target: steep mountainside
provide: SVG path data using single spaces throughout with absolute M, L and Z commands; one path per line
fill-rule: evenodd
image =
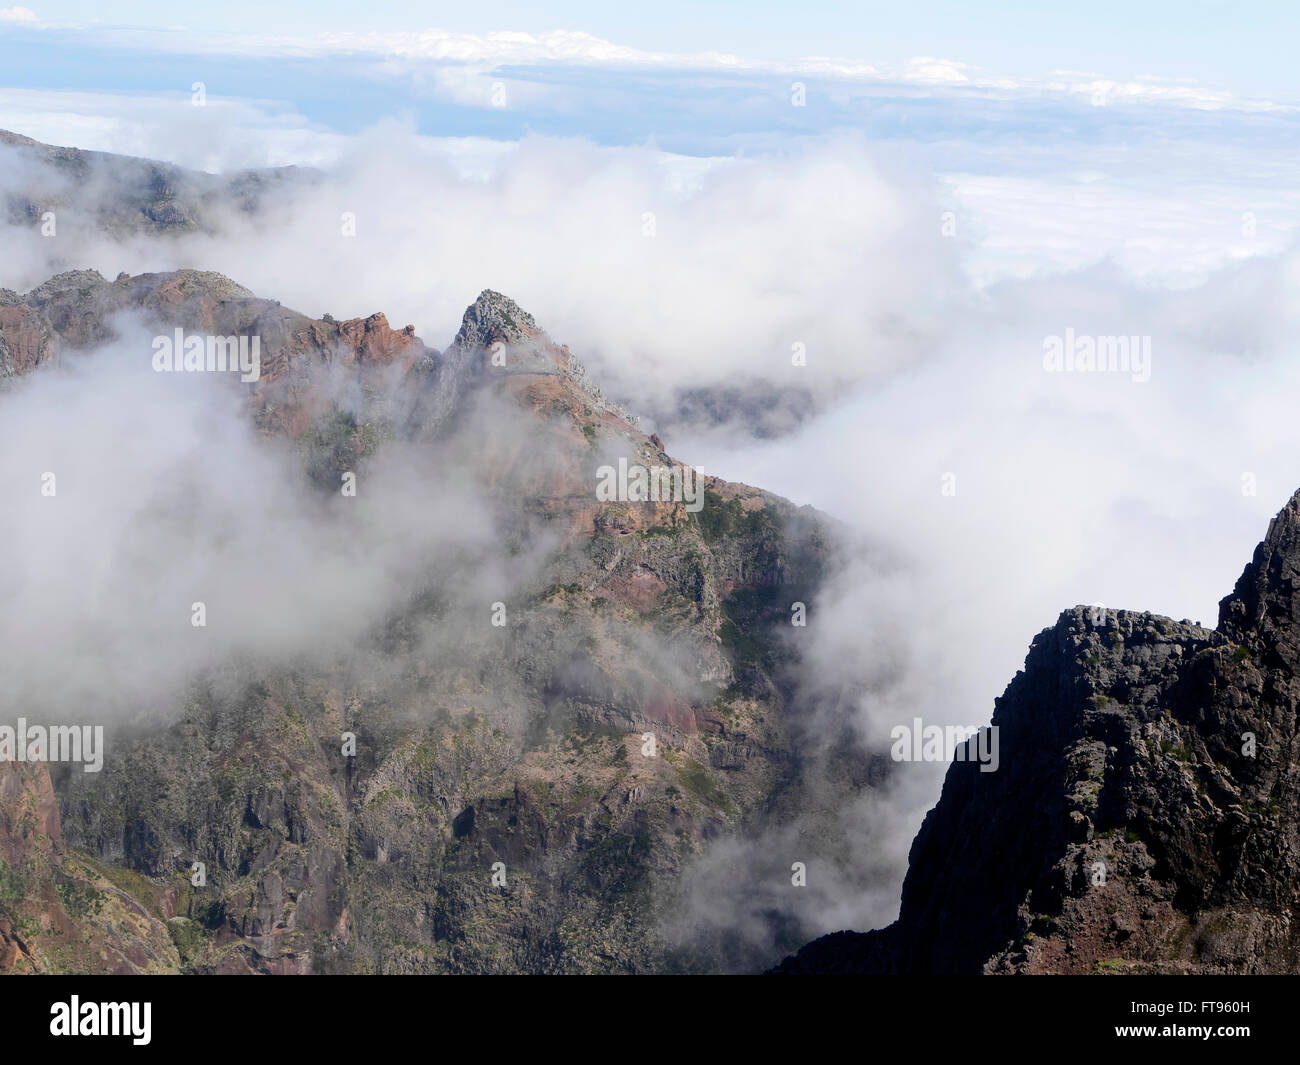
M 174 897 L 125 871 L 105 867 L 86 854 L 68 854 L 61 835 L 59 814 L 47 766 L 0 761 L 0 972 L 97 971 L 159 973 L 176 971 L 181 962 L 164 918 L 168 905 L 174 909 Z
M 0 841 L 0 968 L 30 971 L 357 972 L 627 972 L 754 963 L 703 934 L 684 943 L 670 934 L 684 868 L 718 839 L 749 836 L 802 815 L 805 789 L 854 794 L 885 770 L 835 735 L 806 736 L 786 638 L 793 601 L 812 602 L 835 556 L 837 534 L 822 516 L 755 489 L 706 477 L 702 510 L 674 501 L 598 501 L 595 468 L 621 458 L 648 466 L 680 466 L 592 383 L 577 360 L 504 295 L 483 292 L 445 353 L 378 316 L 342 322 L 306 318 L 215 274 L 194 271 L 107 279 L 88 271 L 59 275 L 26 295 L 0 291 L 5 392 L 69 358 L 151 357 L 132 329 L 261 336 L 262 378 L 248 385 L 229 378 L 265 438 L 294 442 L 305 479 L 336 495 L 344 473 L 367 470 L 401 447 L 434 492 L 450 455 L 491 490 L 500 535 L 481 554 L 514 574 L 503 628 L 490 625 L 492 601 L 471 581 L 483 559 L 431 557 L 405 599 L 343 659 L 248 667 L 236 663 L 196 682 L 162 729 L 121 724 L 111 729 L 104 772 L 40 771 L 0 767 L 6 814 Z M 797 926 L 775 931 L 783 950 L 800 941 Z M 205 863 L 206 885 L 191 885 L 192 863 Z M 341 753 L 344 733 L 356 734 L 356 755 Z
M 815 941 L 780 966 L 781 972 L 1002 973 L 1184 972 L 1225 973 L 1292 973 L 1300 971 L 1300 758 L 1296 708 L 1300 700 L 1300 496 L 1299 492 L 1275 519 L 1231 595 L 1222 600 L 1217 631 L 1148 614 L 1075 607 L 1034 640 L 1024 666 L 996 705 L 992 723 L 1000 730 L 1001 768 L 984 774 L 974 762 L 953 762 L 938 802 L 913 842 L 898 922 L 871 933 L 840 932 Z

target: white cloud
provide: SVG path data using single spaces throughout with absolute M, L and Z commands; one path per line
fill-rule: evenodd
M 783 388 L 800 380 L 791 376 L 791 346 L 801 342 L 827 374 L 809 380 L 823 398 L 833 397 L 840 385 L 889 372 L 922 356 L 929 338 L 945 329 L 943 310 L 951 290 L 963 284 L 954 250 L 939 234 L 935 188 L 916 169 L 882 161 L 859 136 L 827 140 L 784 158 L 681 160 L 649 148 L 601 148 L 584 141 L 536 137 L 471 161 L 389 122 L 349 143 L 332 180 L 293 192 L 264 219 L 231 218 L 229 231 L 218 238 L 193 236 L 166 243 L 110 243 L 76 226 L 75 202 L 55 244 L 31 229 L 10 230 L 9 286 L 37 284 L 51 254 L 96 267 L 108 275 L 201 263 L 302 311 L 348 317 L 384 309 L 396 323 L 412 322 L 428 342 L 441 347 L 455 332 L 464 308 L 484 286 L 497 288 L 517 299 L 600 374 L 607 389 L 645 414 L 668 408 L 676 387 L 735 387 L 758 381 Z M 224 143 L 178 118 L 175 124 L 201 148 Z M 345 210 L 357 215 L 357 237 L 341 238 L 338 219 Z
M 966 64 L 930 57 L 917 57 L 908 61 L 905 68 L 907 80 L 925 83 L 958 84 L 970 84 L 972 80 L 968 72 L 974 69 Z
M 416 58 L 442 62 L 503 64 L 544 62 L 674 67 L 733 68 L 744 65 L 736 56 L 716 52 L 694 53 L 652 52 L 615 44 L 584 32 L 559 30 L 546 33 L 500 32 L 484 34 L 455 33 L 437 29 L 396 33 L 329 33 L 295 39 L 294 44 L 303 50 L 342 53 L 356 52 Z
M 465 78 L 492 76 L 502 67 L 531 65 L 591 71 L 689 72 L 711 76 L 769 76 L 831 79 L 869 91 L 898 87 L 939 95 L 952 92 L 1032 99 L 1051 96 L 1113 106 L 1141 104 L 1203 110 L 1235 109 L 1247 112 L 1290 112 L 1296 109 L 1290 102 L 1242 97 L 1185 79 L 1140 75 L 1120 77 L 1055 70 L 1044 75 L 995 73 L 947 57 L 915 57 L 893 68 L 850 57 L 810 56 L 778 61 L 754 59 L 730 53 L 652 51 L 623 45 L 580 31 L 466 33 L 433 28 L 416 31 L 326 32 L 303 34 L 192 33 L 180 30 L 96 25 L 78 30 L 92 33 L 107 45 L 166 52 L 249 57 L 327 57 L 340 64 L 352 59 L 377 69 L 439 70 L 450 100 L 471 104 L 477 97 L 465 85 Z M 6 8 L 10 21 L 31 21 L 36 18 L 27 8 Z M 466 73 L 459 79 L 448 72 L 459 66 Z

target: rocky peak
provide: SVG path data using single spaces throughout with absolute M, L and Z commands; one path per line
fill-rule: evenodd
M 1273 664 L 1295 668 L 1300 660 L 1300 590 L 1300 492 L 1297 492 L 1271 521 L 1266 537 L 1258 546 L 1230 595 L 1220 601 L 1219 629 L 1242 644 L 1258 644 Z
M 534 318 L 509 298 L 493 290 L 485 289 L 466 310 L 454 343 L 463 347 L 487 347 L 498 341 L 508 344 L 516 344 L 538 335 L 541 331 Z
M 505 344 L 504 361 L 496 368 L 502 376 L 525 375 L 556 376 L 576 386 L 582 398 L 579 407 L 593 406 L 635 429 L 639 429 L 640 420 L 620 404 L 606 396 L 579 360 L 563 345 L 555 343 L 531 315 L 511 299 L 496 291 L 486 288 L 466 310 L 461 325 L 444 362 L 449 396 L 459 397 L 473 382 L 483 380 L 485 367 L 481 353 L 498 344 Z

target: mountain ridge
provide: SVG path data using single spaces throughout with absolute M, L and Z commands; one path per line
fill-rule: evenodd
M 817 785 L 853 793 L 884 765 L 841 776 L 822 753 L 838 739 L 809 736 L 791 668 L 790 603 L 813 600 L 839 549 L 834 522 L 763 491 L 705 476 L 700 515 L 679 500 L 599 501 L 594 468 L 619 456 L 649 465 L 681 465 L 602 398 L 526 311 L 489 289 L 470 306 L 454 342 L 442 353 L 378 315 L 341 322 L 298 315 L 218 274 L 194 270 L 106 279 L 92 271 L 60 274 L 25 294 L 0 297 L 0 334 L 16 368 L 4 384 L 9 403 L 66 358 L 101 358 L 100 349 L 129 343 L 142 373 L 152 354 L 137 338 L 149 330 L 260 334 L 264 376 L 250 385 L 228 377 L 260 434 L 293 443 L 311 484 L 337 497 L 342 474 L 366 470 L 400 444 L 423 478 L 451 459 L 491 494 L 503 536 L 478 548 L 492 561 L 537 553 L 540 565 L 509 594 L 507 638 L 495 637 L 470 559 L 432 557 L 380 626 L 340 662 L 238 671 L 216 688 L 200 677 L 159 728 L 113 728 L 102 774 L 57 768 L 2 766 L 7 807 L 35 811 L 0 832 L 0 966 L 14 971 L 325 972 L 633 972 L 755 966 L 752 947 L 708 928 L 683 943 L 671 933 L 682 875 L 719 838 L 749 839 L 804 816 L 800 794 Z M 521 442 L 485 430 L 505 419 L 527 423 Z M 356 758 L 339 757 L 341 734 L 357 736 Z M 206 886 L 189 884 L 194 861 L 206 865 Z M 510 870 L 507 886 L 492 883 L 494 862 Z M 793 948 L 791 925 L 771 933 Z M 23 831 L 38 814 L 47 831 Z

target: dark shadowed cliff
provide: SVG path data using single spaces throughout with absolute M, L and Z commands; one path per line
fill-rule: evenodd
M 780 966 L 780 972 L 981 973 L 1205 972 L 1210 973 L 1294 973 L 1300 969 L 1300 737 L 1296 736 L 1300 650 L 1300 497 L 1299 492 L 1275 519 L 1231 595 L 1222 600 L 1217 631 L 1144 613 L 1074 607 L 1033 641 L 1024 667 L 997 702 L 992 722 L 1000 731 L 1001 768 L 985 775 L 974 763 L 952 763 L 938 805 L 929 813 L 913 844 L 897 923 L 871 933 L 840 932 L 813 942 Z

